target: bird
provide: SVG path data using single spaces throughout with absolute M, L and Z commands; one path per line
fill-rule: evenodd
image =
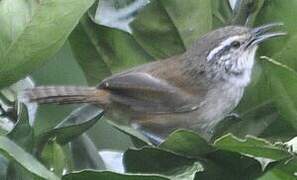
M 245 89 L 251 81 L 252 70 L 255 63 L 255 55 L 259 44 L 271 38 L 286 35 L 286 32 L 279 32 L 271 30 L 284 24 L 281 23 L 271 23 L 253 28 L 242 26 L 227 26 L 216 29 L 206 34 L 194 42 L 184 53 L 138 66 L 110 76 L 106 78 L 97 85 L 93 87 L 71 86 L 42 86 L 26 89 L 22 93 L 22 98 L 31 103 L 50 104 L 67 104 L 88 103 L 93 104 L 103 109 L 107 118 L 114 123 L 124 125 L 131 128 L 140 133 L 153 143 L 158 144 L 162 143 L 169 134 L 179 129 L 185 129 L 195 131 L 203 138 L 208 141 L 214 136 L 214 129 L 216 125 L 232 112 L 239 103 L 243 95 Z

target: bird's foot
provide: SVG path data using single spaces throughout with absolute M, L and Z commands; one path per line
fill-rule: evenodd
M 235 112 L 228 114 L 225 118 L 231 119 L 234 120 L 241 120 L 240 115 L 237 113 L 233 113 Z

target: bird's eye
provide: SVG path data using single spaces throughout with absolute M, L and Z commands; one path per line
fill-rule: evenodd
M 239 41 L 235 41 L 231 43 L 231 47 L 234 48 L 239 48 L 241 44 Z

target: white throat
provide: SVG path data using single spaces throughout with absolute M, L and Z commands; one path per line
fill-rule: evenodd
M 227 75 L 226 79 L 228 79 L 228 81 L 236 86 L 243 87 L 247 86 L 250 83 L 253 65 L 254 65 L 256 50 L 257 50 L 257 46 L 256 46 L 251 49 L 243 53 L 237 61 L 233 66 L 232 68 L 235 70 L 237 70 L 243 72 L 239 75 Z

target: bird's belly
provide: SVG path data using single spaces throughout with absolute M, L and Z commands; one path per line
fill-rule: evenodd
M 197 116 L 198 121 L 197 122 L 197 126 L 202 129 L 210 129 L 214 127 L 220 120 L 222 120 L 237 106 L 241 99 L 245 88 L 233 86 L 232 84 L 226 84 L 219 87 L 220 88 L 215 88 L 207 94 L 206 100 L 202 103 L 200 108 L 198 112 L 194 112 Z

